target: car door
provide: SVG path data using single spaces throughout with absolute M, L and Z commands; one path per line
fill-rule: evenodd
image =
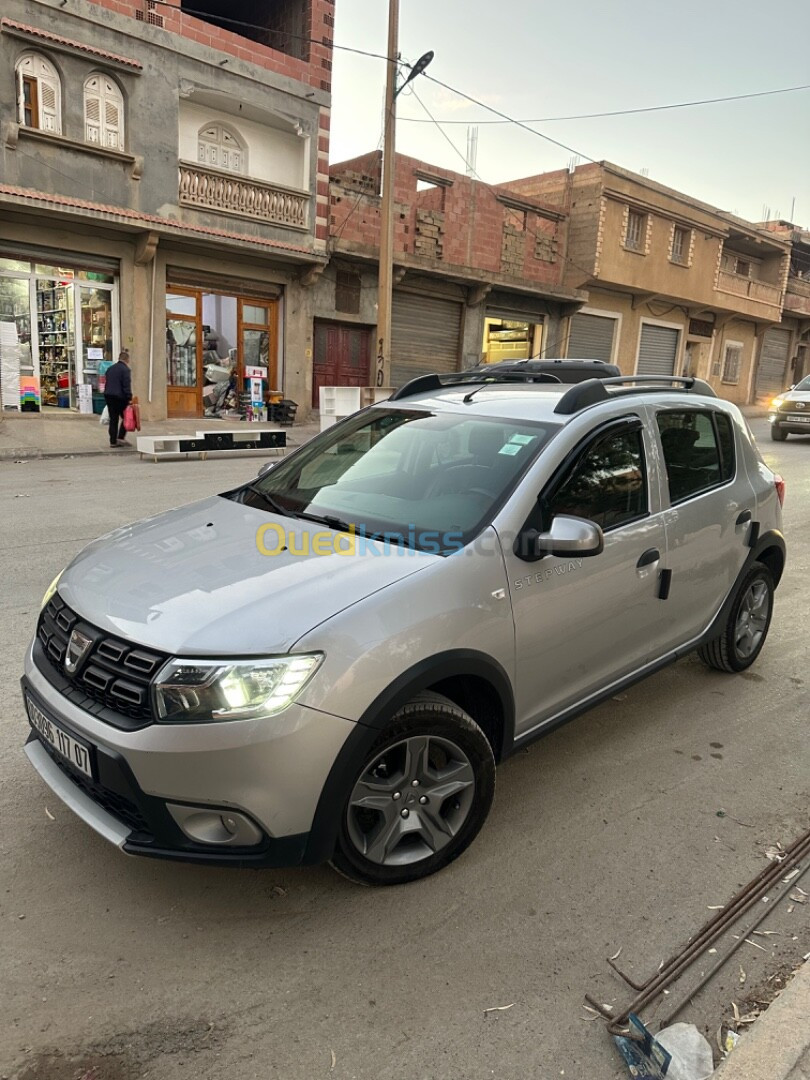
M 503 543 L 516 631 L 516 733 L 518 737 L 550 721 L 563 711 L 644 664 L 653 649 L 663 611 L 658 595 L 660 562 L 665 548 L 664 525 L 658 504 L 657 483 L 651 486 L 648 464 L 650 446 L 638 415 L 620 417 L 595 427 L 573 449 L 540 492 L 528 520 L 519 528 L 517 544 Z M 548 555 L 530 562 L 519 546 L 529 529 L 545 530 L 556 513 L 594 520 L 604 531 L 604 549 L 596 556 L 563 558 Z
M 748 554 L 747 542 L 756 510 L 756 496 L 741 458 L 737 426 L 722 409 L 686 407 L 649 406 L 651 430 L 655 433 L 661 464 L 663 515 L 666 531 L 666 567 L 672 572 L 665 620 L 671 634 L 669 644 L 673 648 L 698 637 L 708 626 L 733 587 Z

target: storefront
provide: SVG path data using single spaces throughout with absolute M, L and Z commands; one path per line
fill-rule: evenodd
M 484 327 L 484 335 L 482 349 L 482 358 L 484 363 L 496 363 L 500 361 L 530 358 L 540 354 L 542 346 L 543 321 L 537 323 L 510 319 L 486 317 Z
M 279 295 L 256 296 L 209 291 L 184 284 L 167 284 L 166 304 L 167 413 L 169 417 L 198 417 L 226 403 L 219 391 L 227 381 L 230 385 L 228 407 L 243 413 L 245 400 L 251 399 L 248 378 L 251 369 L 262 369 L 262 395 L 280 394 L 279 345 Z
M 103 372 L 116 358 L 119 348 L 118 286 L 116 267 L 112 262 L 80 265 L 72 260 L 65 265 L 0 255 L 0 373 L 4 410 L 46 411 L 52 408 L 72 408 L 84 412 L 103 411 Z

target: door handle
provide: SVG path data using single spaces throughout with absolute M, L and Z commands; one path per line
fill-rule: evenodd
M 660 560 L 660 553 L 658 549 L 652 548 L 645 551 L 640 557 L 636 565 L 639 569 L 650 565 Z
M 751 510 L 747 509 L 739 513 L 735 525 L 740 526 L 749 523 L 752 519 L 752 514 Z

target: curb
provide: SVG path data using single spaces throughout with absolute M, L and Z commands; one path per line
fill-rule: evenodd
M 810 963 L 805 963 L 778 997 L 755 1023 L 749 1032 L 743 1035 L 738 1045 L 713 1074 L 713 1080 L 802 1080 L 806 1075 L 803 1058 L 810 1052 L 810 1026 L 807 1019 L 810 1014 Z

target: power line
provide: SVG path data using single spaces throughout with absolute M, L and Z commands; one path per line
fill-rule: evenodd
M 412 87 L 411 92 L 432 122 L 457 155 L 464 161 L 466 166 L 471 169 L 472 175 L 491 193 L 497 197 L 497 190 L 483 180 L 467 160 L 465 155 L 453 142 L 443 129 L 439 121 L 435 119 L 428 108 Z M 524 231 L 536 241 L 538 237 L 537 232 L 531 229 L 526 222 L 524 226 L 523 219 L 510 207 L 503 208 L 513 216 L 524 227 Z M 541 357 L 544 353 L 548 355 L 550 350 L 556 350 L 563 340 L 562 336 L 551 342 L 547 343 L 533 359 Z M 587 277 L 591 277 L 591 272 L 586 270 L 567 257 L 563 261 L 584 273 Z
M 796 92 L 810 89 L 810 84 L 778 89 L 661 105 L 564 116 L 555 116 L 523 121 L 516 121 L 509 118 L 490 120 L 475 120 L 441 119 L 441 124 L 468 125 L 472 123 L 494 125 L 509 123 L 533 124 L 619 116 L 670 110 L 763 97 Z M 430 119 L 406 117 L 399 117 L 400 121 L 419 123 L 430 123 Z
M 523 121 L 516 120 L 492 106 L 488 105 L 426 73 L 422 77 L 432 82 L 501 118 L 502 121 L 510 123 L 574 155 L 596 164 L 595 159 L 529 126 Z

